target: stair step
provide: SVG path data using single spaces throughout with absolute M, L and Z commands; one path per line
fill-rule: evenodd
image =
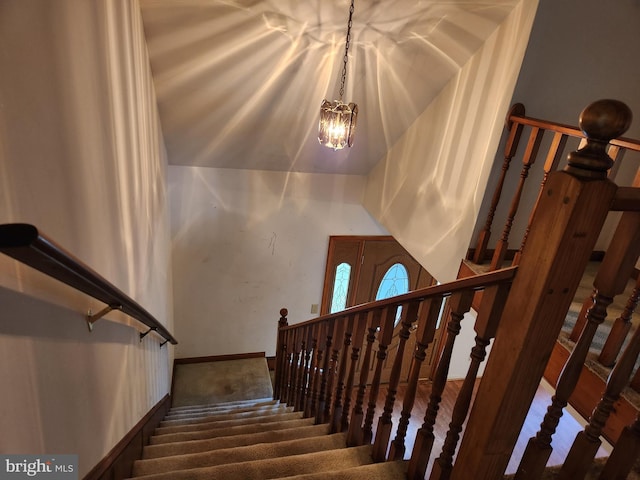
M 159 424 L 159 428 L 166 427 L 184 425 L 192 425 L 204 423 L 216 422 L 226 420 L 236 420 L 262 416 L 280 413 L 284 413 L 293 412 L 293 407 L 288 407 L 285 405 L 275 405 L 273 406 L 263 407 L 253 410 L 229 413 L 209 414 L 211 413 L 193 415 L 176 419 L 165 419 Z
M 386 462 L 359 466 L 346 469 L 341 469 L 323 472 L 304 474 L 285 477 L 281 477 L 280 480 L 406 480 L 407 476 L 407 461 L 390 461 Z
M 237 413 L 260 410 L 261 409 L 272 408 L 279 405 L 285 405 L 275 401 L 267 404 L 240 406 L 229 408 L 222 408 L 216 407 L 202 408 L 195 410 L 173 413 L 169 412 L 165 417 L 166 420 L 175 419 L 187 418 L 199 415 L 220 415 L 224 414 Z
M 296 455 L 282 458 L 273 458 L 207 467 L 195 468 L 141 476 L 136 478 L 140 480 L 208 480 L 214 478 L 218 478 L 226 480 L 265 480 L 312 473 L 325 472 L 336 469 L 346 469 L 372 463 L 371 454 L 371 445 L 348 448 Z
M 297 419 L 302 418 L 302 412 L 284 412 L 286 413 L 268 414 L 246 418 L 242 418 L 229 420 L 211 421 L 204 423 L 159 427 L 154 431 L 154 435 L 160 435 L 184 432 L 192 432 L 232 427 L 244 425 L 248 424 L 267 423 Z
M 150 444 L 156 444 L 180 442 L 184 441 L 208 439 L 227 436 L 247 434 L 269 431 L 287 429 L 305 426 L 313 425 L 314 419 L 303 419 L 301 415 L 291 414 L 286 414 L 291 416 L 291 420 L 278 421 L 241 425 L 233 426 L 226 428 L 216 428 L 208 430 L 172 433 L 150 436 Z
M 270 443 L 263 443 L 240 447 L 227 448 L 206 452 L 172 456 L 153 459 L 139 460 L 134 463 L 133 471 L 135 476 L 145 475 L 185 469 L 189 469 L 272 458 L 283 457 L 344 448 L 346 444 L 346 433 L 328 435 Z
M 235 447 L 242 447 L 259 443 L 278 442 L 312 437 L 329 434 L 329 424 L 313 425 L 311 419 L 306 419 L 304 424 L 293 428 L 227 436 L 209 439 L 151 445 L 145 446 L 143 450 L 143 459 L 161 458 L 160 457 L 195 453 Z M 302 424 L 302 420 L 295 423 Z
M 171 407 L 168 414 L 183 413 L 200 410 L 213 409 L 218 409 L 222 410 L 227 409 L 242 408 L 256 406 L 261 406 L 278 403 L 278 401 L 271 398 L 260 398 L 262 399 L 245 400 L 239 401 L 208 404 L 202 404 L 185 406 Z

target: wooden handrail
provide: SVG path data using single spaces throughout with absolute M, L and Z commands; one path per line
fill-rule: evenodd
M 575 137 L 585 138 L 585 134 L 580 128 L 570 125 L 552 122 L 530 117 L 511 111 L 507 118 L 507 123 L 512 122 L 538 128 L 549 131 L 557 132 Z M 640 141 L 636 139 L 622 137 L 609 140 L 608 144 L 634 151 L 640 151 Z
M 337 319 L 358 313 L 366 313 L 373 310 L 380 310 L 386 307 L 409 303 L 413 301 L 422 301 L 430 298 L 451 296 L 453 293 L 464 290 L 472 290 L 479 291 L 489 286 L 505 282 L 513 279 L 517 270 L 517 266 L 512 266 L 502 269 L 442 284 L 422 288 L 400 295 L 351 307 L 336 313 L 324 315 L 307 321 L 280 327 L 283 331 L 295 329 L 300 327 Z
M 118 309 L 149 327 L 150 331 L 154 331 L 166 340 L 173 344 L 178 342 L 167 329 L 146 310 L 124 293 L 73 255 L 57 244 L 41 232 L 34 225 L 19 223 L 0 225 L 0 251 L 5 254 L 90 296 L 106 304 L 108 309 Z

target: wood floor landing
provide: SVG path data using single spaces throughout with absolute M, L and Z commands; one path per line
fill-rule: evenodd
M 535 435 L 550 403 L 552 394 L 550 387 L 540 386 L 537 391 L 533 403 L 519 437 L 506 473 L 515 473 L 529 438 Z M 438 419 L 434 431 L 436 438 L 432 455 L 432 459 L 427 470 L 430 471 L 433 460 L 439 456 L 447 431 L 454 405 L 462 384 L 462 380 L 452 380 L 447 383 L 440 406 Z M 548 466 L 562 464 L 577 433 L 584 428 L 578 420 L 565 411 L 552 442 L 553 451 Z M 407 434 L 407 445 L 405 459 L 410 458 L 413 447 L 413 440 L 422 423 L 428 403 L 431 390 L 431 381 L 421 381 L 418 386 L 418 391 L 412 416 Z M 397 394 L 393 419 L 394 427 L 391 438 L 394 439 L 404 394 L 406 387 L 400 384 Z M 387 394 L 387 388 L 383 385 L 378 400 L 378 405 L 384 405 L 384 401 Z M 597 457 L 606 457 L 610 453 L 604 448 L 600 448 Z M 374 431 L 380 414 L 379 407 L 374 423 Z

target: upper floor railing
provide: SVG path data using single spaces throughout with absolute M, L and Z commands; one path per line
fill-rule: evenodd
M 525 116 L 525 107 L 521 104 L 515 104 L 508 113 L 506 120 L 506 129 L 508 133 L 504 149 L 504 158 L 500 174 L 495 187 L 485 222 L 478 235 L 476 246 L 470 252 L 469 259 L 479 266 L 490 259 L 490 270 L 504 267 L 507 256 L 515 252 L 512 264 L 517 264 L 530 230 L 531 217 L 539 201 L 539 195 L 534 205 L 525 210 L 527 225 L 521 239 L 516 243 L 511 239 L 513 227 L 519 216 L 526 184 L 530 183 L 530 173 L 537 160 L 544 161 L 538 192 L 542 191 L 550 173 L 562 167 L 571 141 L 578 146 L 583 146 L 586 141 L 586 135 L 580 128 Z M 503 190 L 506 191 L 507 175 L 514 159 L 521 159 L 522 165 L 516 186 L 508 206 L 504 205 L 501 211 L 507 210 L 505 220 L 492 253 L 489 247 L 498 208 L 503 200 Z M 610 172 L 619 171 L 626 152 L 634 152 L 631 160 L 639 164 L 640 141 L 627 138 L 617 138 L 610 141 L 607 148 L 607 154 L 613 162 Z M 640 187 L 640 169 L 636 167 L 638 174 L 631 185 Z M 523 136 L 527 137 L 526 144 L 520 144 Z M 618 201 L 622 202 L 625 195 L 621 194 Z M 510 249 L 514 244 L 516 248 Z
M 105 308 L 94 314 L 89 311 L 87 318 L 88 325 L 91 330 L 94 323 L 110 311 L 119 310 L 147 326 L 149 330 L 140 333 L 140 339 L 154 331 L 165 340 L 161 346 L 168 342 L 177 344 L 176 340 L 168 330 L 146 310 L 119 289 L 41 232 L 33 225 L 18 223 L 0 225 L 0 251 L 5 254 L 88 295 L 106 304 Z

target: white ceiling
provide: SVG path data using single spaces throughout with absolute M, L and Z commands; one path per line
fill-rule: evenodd
M 356 0 L 346 89 L 344 101 L 358 103 L 359 115 L 354 147 L 335 152 L 320 145 L 316 139 L 319 109 L 322 99 L 337 99 L 349 6 L 349 0 L 140 0 L 159 109 L 170 164 L 228 168 L 326 173 L 367 174 L 512 10 L 518 0 L 386 0 Z

